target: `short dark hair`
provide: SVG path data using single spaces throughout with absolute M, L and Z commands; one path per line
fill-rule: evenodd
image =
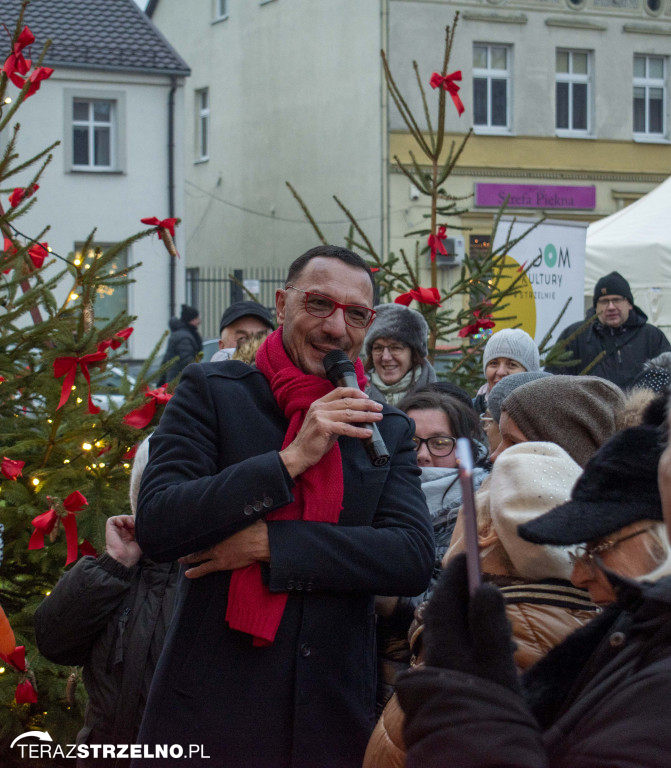
M 474 409 L 467 406 L 456 397 L 428 388 L 423 388 L 408 395 L 401 400 L 397 407 L 406 413 L 410 410 L 442 410 L 447 417 L 452 431 L 452 436 L 456 438 L 467 437 L 470 441 L 474 459 L 477 460 L 478 448 L 475 441 L 482 441 L 483 437 L 478 414 Z
M 376 287 L 374 277 L 370 267 L 362 257 L 355 253 L 345 248 L 331 245 L 320 245 L 309 250 L 294 260 L 290 267 L 285 283 L 290 283 L 297 279 L 309 261 L 316 257 L 335 258 L 353 267 L 363 269 L 369 277 L 371 284 L 374 297 Z

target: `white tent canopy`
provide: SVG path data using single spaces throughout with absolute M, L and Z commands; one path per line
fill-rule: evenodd
M 599 279 L 615 269 L 630 283 L 635 302 L 648 316 L 650 322 L 664 330 L 671 338 L 671 241 L 671 177 L 634 203 L 615 213 L 590 225 L 587 232 L 585 263 L 585 294 L 591 298 L 594 286 Z

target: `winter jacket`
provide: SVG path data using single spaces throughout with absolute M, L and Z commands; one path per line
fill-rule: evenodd
M 647 317 L 638 307 L 634 306 L 624 324 L 616 328 L 605 325 L 596 320 L 567 345 L 566 349 L 571 351 L 577 362 L 569 366 L 547 366 L 545 370 L 555 374 L 577 375 L 603 351 L 607 352 L 605 357 L 589 371 L 590 375 L 598 376 L 609 380 L 622 388 L 632 387 L 645 362 L 663 352 L 671 350 L 671 345 L 661 330 L 647 323 Z M 566 339 L 585 323 L 580 321 L 567 327 L 560 335 L 558 341 Z M 586 314 L 586 320 L 596 313 L 592 307 Z
M 596 614 L 596 606 L 592 604 L 584 590 L 574 588 L 568 583 L 556 580 L 531 584 L 517 579 L 517 583 L 502 587 L 508 619 L 511 623 L 513 639 L 517 647 L 514 656 L 515 662 L 520 671 L 527 670 L 567 636 L 588 623 Z M 404 768 L 406 760 L 406 747 L 403 737 L 405 717 L 395 694 L 385 708 L 373 732 L 364 757 L 363 768 Z M 455 760 L 452 765 L 458 764 Z
M 170 335 L 168 339 L 168 344 L 161 365 L 165 364 L 174 358 L 178 358 L 166 371 L 157 383 L 159 386 L 174 379 L 188 364 L 194 362 L 197 355 L 202 349 L 202 339 L 195 326 L 175 317 L 169 321 Z
M 550 652 L 523 677 L 524 695 L 494 682 L 459 671 L 427 666 L 404 675 L 398 686 L 399 697 L 407 718 L 404 736 L 409 748 L 407 768 L 441 768 L 457 764 L 462 768 L 623 768 L 668 768 L 671 751 L 668 704 L 671 699 L 671 576 L 652 584 L 639 584 L 610 575 L 618 594 L 617 602 Z
M 34 619 L 38 649 L 46 658 L 58 664 L 83 666 L 83 677 L 88 696 L 84 725 L 77 737 L 77 744 L 130 744 L 135 742 L 153 674 L 172 614 L 178 567 L 175 563 L 156 564 L 144 556 L 136 566 L 128 568 L 105 553 L 97 558 L 85 556 L 63 575 L 50 594 L 36 610 Z M 89 760 L 78 757 L 77 767 L 104 764 L 90 756 Z M 127 765 L 130 760 L 117 760 L 115 766 Z

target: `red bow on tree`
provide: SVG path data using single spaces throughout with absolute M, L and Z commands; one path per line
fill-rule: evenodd
M 158 235 L 159 239 L 163 239 L 163 230 L 167 230 L 174 239 L 175 233 L 175 225 L 179 219 L 175 218 L 168 218 L 160 220 L 156 217 L 149 217 L 147 218 L 142 218 L 141 223 L 157 227 Z
M 65 377 L 62 387 L 60 401 L 57 407 L 57 410 L 66 403 L 70 395 L 76 376 L 77 366 L 80 366 L 83 374 L 88 386 L 88 411 L 92 414 L 96 414 L 100 412 L 100 408 L 96 407 L 91 399 L 90 380 L 88 365 L 94 363 L 104 360 L 107 356 L 106 352 L 99 349 L 96 353 L 89 354 L 82 357 L 67 357 L 55 358 L 53 365 L 55 378 Z
M 111 339 L 102 341 L 98 344 L 98 352 L 103 351 L 108 348 L 117 349 L 125 341 L 126 341 L 133 332 L 133 327 L 128 327 L 115 333 Z
M 32 63 L 31 59 L 25 59 L 22 52 L 24 48 L 34 43 L 35 37 L 27 26 L 22 30 L 12 48 L 12 52 L 4 62 L 3 69 L 9 78 L 20 88 L 24 85 L 22 80 L 20 85 L 13 79 L 18 75 L 25 76 L 29 70 Z
M 28 249 L 28 253 L 35 269 L 40 269 L 49 253 L 48 249 L 49 247 L 47 242 L 44 242 L 35 244 Z
M 4 456 L 0 468 L 1 473 L 8 479 L 16 480 L 18 476 L 22 476 L 22 470 L 25 465 L 25 461 L 13 460 Z
M 442 241 L 446 239 L 446 226 L 438 226 L 438 231 L 436 235 L 430 234 L 428 238 L 428 244 L 430 251 L 431 262 L 435 261 L 436 253 L 437 252 L 443 255 L 447 255 L 447 251 Z
M 27 188 L 18 187 L 13 190 L 9 197 L 9 203 L 12 208 L 17 207 L 23 200 L 32 196 L 39 188 L 39 184 L 35 184 Z
M 167 383 L 158 388 L 145 391 L 145 397 L 151 398 L 150 401 L 143 406 L 130 412 L 123 418 L 123 422 L 129 426 L 141 429 L 147 426 L 153 419 L 156 409 L 158 403 L 165 404 L 171 399 L 172 395 L 167 392 Z
M 98 557 L 97 551 L 93 545 L 85 538 L 79 546 L 79 551 L 82 556 L 87 556 Z
M 434 287 L 430 288 L 419 287 L 411 290 L 409 292 L 402 294 L 395 299 L 395 303 L 398 303 L 407 306 L 411 303 L 413 299 L 421 303 L 431 305 L 441 306 L 440 299 L 440 293 L 438 289 Z
M 440 87 L 449 92 L 460 117 L 465 110 L 464 106 L 458 94 L 460 88 L 455 81 L 462 81 L 462 72 L 459 70 L 448 75 L 443 76 L 435 72 L 431 75 L 430 84 L 433 89 Z
M 477 334 L 481 330 L 491 329 L 491 328 L 495 327 L 495 323 L 492 319 L 491 315 L 482 315 L 478 309 L 473 312 L 475 322 L 463 328 L 458 332 L 458 336 L 463 338 L 464 337 Z
M 88 504 L 86 498 L 78 491 L 74 491 L 61 503 L 55 505 L 59 510 L 53 507 L 46 512 L 37 516 L 32 520 L 32 524 L 35 528 L 29 541 L 28 550 L 42 549 L 44 545 L 44 536 L 51 533 L 59 520 L 62 522 L 66 534 L 67 554 L 66 565 L 76 561 L 78 548 L 77 543 L 77 525 L 74 513 L 79 511 Z M 47 497 L 49 501 L 55 501 L 49 497 Z M 62 510 L 65 514 L 58 514 Z
M 20 673 L 20 681 L 17 686 L 15 692 L 15 699 L 17 704 L 30 703 L 37 703 L 37 695 L 32 683 L 27 676 L 33 673 L 28 671 L 25 659 L 25 646 L 17 646 L 11 653 L 7 654 L 0 652 L 0 658 Z

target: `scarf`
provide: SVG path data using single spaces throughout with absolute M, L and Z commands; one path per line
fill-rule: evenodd
M 416 390 L 426 386 L 436 380 L 436 376 L 435 371 L 427 360 L 422 365 L 410 370 L 398 381 L 393 384 L 388 385 L 383 382 L 374 369 L 370 372 L 371 384 L 379 393 L 383 399 L 382 401 L 395 406 L 407 395 Z
M 334 389 L 328 379 L 305 373 L 294 365 L 284 349 L 281 327 L 266 338 L 257 353 L 255 362 L 257 369 L 266 377 L 276 402 L 290 422 L 281 449 L 288 446 L 298 434 L 310 405 Z M 230 628 L 251 634 L 255 646 L 264 646 L 273 643 L 288 597 L 288 592 L 272 593 L 262 581 L 261 563 L 256 562 L 245 568 L 237 569 L 232 573 L 226 616 Z M 304 471 L 295 481 L 292 502 L 265 515 L 267 520 L 306 520 L 337 524 L 342 506 L 343 492 L 343 476 L 340 449 L 337 440 L 329 451 L 315 464 Z M 358 359 L 355 366 L 360 387 L 366 382 L 362 364 Z

